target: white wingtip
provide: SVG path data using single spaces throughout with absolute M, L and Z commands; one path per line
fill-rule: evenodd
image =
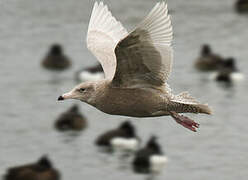
M 151 37 L 156 43 L 170 46 L 172 41 L 173 36 L 173 32 L 170 17 L 170 15 L 168 15 L 168 7 L 165 1 L 160 1 L 162 2 L 158 2 L 146 17 L 138 26 L 139 27 L 143 29 L 145 28 L 145 29 L 149 31 L 149 34 L 153 37 Z
M 100 1 L 99 3 L 96 1 L 93 8 L 89 24 L 88 31 L 88 35 L 90 31 L 96 31 L 104 33 L 107 35 L 109 35 L 116 43 L 120 42 L 118 41 L 123 38 L 128 34 L 125 28 L 123 28 L 122 24 L 113 17 L 111 12 L 108 9 L 107 5 L 104 4 L 103 1 Z

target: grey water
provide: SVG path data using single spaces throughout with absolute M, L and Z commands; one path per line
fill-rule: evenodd
M 89 126 L 86 130 L 79 134 L 63 133 L 56 132 L 53 127 L 54 121 L 60 114 L 77 101 L 57 102 L 57 97 L 72 88 L 76 83 L 74 79 L 74 72 L 83 67 L 93 65 L 97 62 L 93 55 L 87 50 L 85 40 L 89 18 L 94 0 L 0 0 L 0 128 L 0 176 L 4 174 L 8 167 L 19 165 L 35 161 L 43 154 L 47 154 L 61 173 L 64 180 L 75 179 L 101 179 L 112 180 L 121 179 L 138 180 L 147 179 L 148 176 L 133 173 L 130 164 L 131 159 L 122 160 L 118 157 L 102 153 L 94 146 L 94 140 L 99 134 L 115 127 L 128 118 L 105 114 L 88 105 L 78 102 L 81 111 L 88 118 Z M 157 135 L 162 146 L 169 159 L 169 163 L 155 179 L 162 180 L 199 180 L 219 179 L 231 180 L 235 179 L 244 180 L 248 178 L 248 155 L 247 92 L 248 88 L 247 79 L 228 88 L 224 87 L 209 79 L 209 74 L 197 72 L 193 67 L 194 60 L 198 55 L 202 43 L 209 43 L 217 52 L 225 57 L 233 56 L 237 59 L 238 67 L 247 77 L 248 69 L 248 53 L 247 49 L 248 33 L 248 16 L 235 14 L 233 7 L 234 1 L 230 0 L 221 1 L 213 0 L 204 1 L 194 0 L 168 0 L 174 32 L 174 58 L 173 69 L 169 82 L 174 93 L 188 91 L 202 102 L 206 102 L 213 108 L 214 112 L 213 116 L 201 115 L 189 115 L 201 125 L 197 133 L 191 132 L 179 125 L 170 117 L 148 118 L 143 119 L 129 118 L 136 127 L 138 133 L 143 143 L 153 134 Z M 156 2 L 155 0 L 105 0 L 115 17 L 120 20 L 127 29 L 131 30 L 149 12 Z M 45 55 L 50 45 L 56 42 L 62 44 L 66 53 L 73 62 L 73 68 L 63 72 L 51 72 L 43 69 L 40 65 L 40 61 Z

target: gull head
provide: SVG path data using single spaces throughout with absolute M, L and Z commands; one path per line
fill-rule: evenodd
M 73 88 L 72 90 L 58 97 L 58 101 L 69 99 L 76 99 L 85 102 L 90 103 L 91 100 L 95 95 L 97 84 L 97 82 L 86 82 L 82 83 Z

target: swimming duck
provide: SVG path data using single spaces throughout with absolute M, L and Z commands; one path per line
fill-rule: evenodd
M 77 80 L 82 82 L 85 81 L 96 81 L 104 78 L 104 73 L 101 65 L 99 64 L 91 67 L 85 68 L 84 68 L 80 70 L 77 72 L 76 73 L 76 78 Z
M 215 80 L 221 82 L 230 82 L 228 83 L 235 81 L 240 81 L 244 79 L 244 77 L 242 73 L 240 73 L 236 66 L 236 62 L 234 58 L 227 58 L 227 59 L 223 61 L 216 75 L 215 76 Z
M 132 163 L 133 167 L 133 170 L 138 173 L 159 173 L 168 161 L 167 157 L 164 155 L 163 154 L 160 146 L 157 142 L 157 138 L 154 136 L 153 135 L 147 143 L 145 147 L 136 152 L 135 157 Z
M 114 148 L 118 148 L 118 149 L 134 151 L 138 148 L 139 144 L 139 139 L 136 135 L 135 129 L 133 125 L 128 121 L 124 121 L 126 122 L 121 123 L 121 125 L 116 129 L 111 130 L 99 136 L 96 140 L 96 145 L 104 147 Z
M 209 45 L 206 44 L 202 46 L 200 57 L 196 60 L 195 66 L 198 70 L 205 71 L 210 71 L 217 70 L 222 62 L 223 61 L 221 57 L 220 56 L 213 53 Z
M 64 70 L 70 67 L 71 65 L 71 63 L 69 59 L 66 55 L 64 55 L 62 47 L 58 44 L 53 44 L 55 45 L 52 45 L 48 53 L 44 59 L 43 59 L 42 63 L 43 67 L 44 67 L 50 70 Z
M 47 156 L 43 156 L 35 163 L 25 165 L 9 168 L 6 175 L 4 176 L 4 180 L 58 180 L 60 179 L 60 175 L 58 171 L 59 170 L 54 169 L 51 162 L 50 161 Z
M 60 131 L 72 130 L 79 131 L 85 128 L 86 128 L 87 124 L 85 117 L 79 112 L 79 109 L 77 105 L 73 105 L 69 110 L 61 114 L 57 120 L 56 120 L 55 124 L 55 128 L 59 130 Z
M 237 12 L 242 13 L 248 13 L 248 0 L 237 0 L 237 2 L 235 4 L 235 8 Z

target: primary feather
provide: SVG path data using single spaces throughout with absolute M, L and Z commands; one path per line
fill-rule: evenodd
M 118 42 L 128 34 L 126 30 L 119 21 L 116 20 L 112 15 L 107 6 L 103 4 L 103 2 L 97 3 L 99 2 L 95 2 L 90 20 L 88 29 L 87 40 L 87 46 L 90 51 L 94 54 L 103 67 L 106 79 L 112 79 L 114 75 L 116 66 L 116 60 L 114 52 L 114 50 Z
M 172 38 L 172 28 L 170 18 L 168 11 L 167 6 L 164 1 L 157 4 L 148 15 L 136 28 L 133 32 L 132 32 L 125 38 L 119 42 L 115 50 L 116 55 L 117 59 L 117 65 L 113 83 L 116 86 L 127 87 L 131 87 L 139 85 L 144 86 L 163 86 L 168 78 L 171 70 L 173 54 L 171 46 Z

